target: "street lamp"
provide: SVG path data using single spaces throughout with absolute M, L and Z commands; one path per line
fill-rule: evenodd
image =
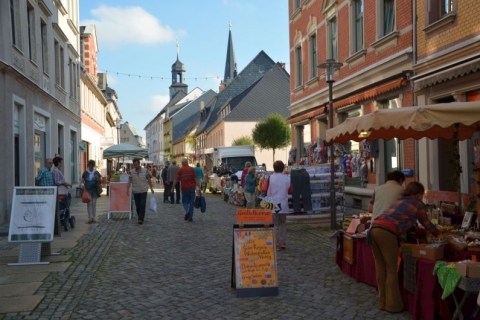
M 325 69 L 325 79 L 329 86 L 329 129 L 333 128 L 333 86 L 335 70 L 341 68 L 343 64 L 335 61 L 334 59 L 328 59 L 323 63 L 318 65 L 318 68 L 322 68 Z M 333 143 L 330 147 L 330 168 L 331 172 L 330 179 L 330 199 L 331 221 L 331 230 L 336 229 L 336 209 L 335 186 L 335 181 L 334 148 Z
M 117 144 L 121 143 L 120 142 L 120 134 L 121 124 L 121 120 L 122 119 L 118 118 L 114 121 L 116 122 L 117 136 Z

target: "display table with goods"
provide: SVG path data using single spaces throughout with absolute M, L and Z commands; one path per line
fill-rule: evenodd
M 413 318 L 425 320 L 463 318 L 470 319 L 477 306 L 476 300 L 480 289 L 480 263 L 474 262 L 480 259 L 480 232 L 472 231 L 467 231 L 450 226 L 438 226 L 443 232 L 445 240 L 440 240 L 430 237 L 421 229 L 414 234 L 417 239 L 423 239 L 428 243 L 403 243 L 399 252 L 399 284 L 405 309 L 410 313 Z M 342 272 L 360 282 L 376 287 L 376 277 L 375 264 L 371 247 L 367 243 L 365 232 L 354 233 L 358 230 L 363 230 L 368 223 L 362 227 L 362 222 L 357 223 L 349 224 L 350 230 L 354 229 L 353 233 L 339 232 L 337 238 L 336 262 Z M 476 317 L 480 318 L 480 311 Z M 413 239 L 411 233 L 409 239 Z M 365 215 L 362 220 L 366 220 Z

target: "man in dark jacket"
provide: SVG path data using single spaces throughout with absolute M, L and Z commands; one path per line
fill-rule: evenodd
M 168 166 L 169 168 L 170 163 L 169 161 L 165 161 L 165 165 L 161 173 L 161 178 L 163 182 L 164 186 L 164 193 L 163 202 L 165 203 L 169 202 L 168 199 L 170 194 L 170 190 L 171 186 L 168 181 L 167 176 Z

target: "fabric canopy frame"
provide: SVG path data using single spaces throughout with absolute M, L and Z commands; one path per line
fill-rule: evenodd
M 108 148 L 103 151 L 103 157 L 106 159 L 125 157 L 130 157 L 143 158 L 148 157 L 148 149 L 139 147 L 134 145 L 125 143 L 114 145 Z
M 402 140 L 410 138 L 418 140 L 424 138 L 435 139 L 439 138 L 450 139 L 454 137 L 456 131 L 459 140 L 463 140 L 471 138 L 474 132 L 480 130 L 480 101 L 473 102 L 456 102 L 441 104 L 390 109 L 382 109 L 366 115 L 353 118 L 349 118 L 339 125 L 326 131 L 326 141 L 328 145 L 335 142 L 341 143 L 345 143 L 350 140 L 359 141 L 366 139 L 371 141 L 379 139 L 389 140 L 395 138 Z

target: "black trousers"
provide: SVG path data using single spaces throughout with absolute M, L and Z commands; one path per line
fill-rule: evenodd
M 133 193 L 136 209 L 138 217 L 138 220 L 142 220 L 143 221 L 145 217 L 146 206 L 147 192 L 143 192 L 145 193 Z
M 294 212 L 302 212 L 301 208 L 303 205 L 303 211 L 308 211 L 312 210 L 311 190 L 310 185 L 310 177 L 307 171 L 303 169 L 293 170 L 291 172 L 291 181 L 293 189 L 292 198 L 293 204 L 293 208 Z
M 163 180 L 164 188 L 163 201 L 166 202 L 169 200 L 171 184 L 167 181 Z
M 180 182 L 177 182 L 175 185 L 176 203 L 180 203 L 181 198 L 180 189 Z M 173 192 L 170 195 L 170 200 L 173 204 L 174 202 L 174 198 L 175 196 Z M 169 186 L 169 187 L 171 191 L 171 183 Z

